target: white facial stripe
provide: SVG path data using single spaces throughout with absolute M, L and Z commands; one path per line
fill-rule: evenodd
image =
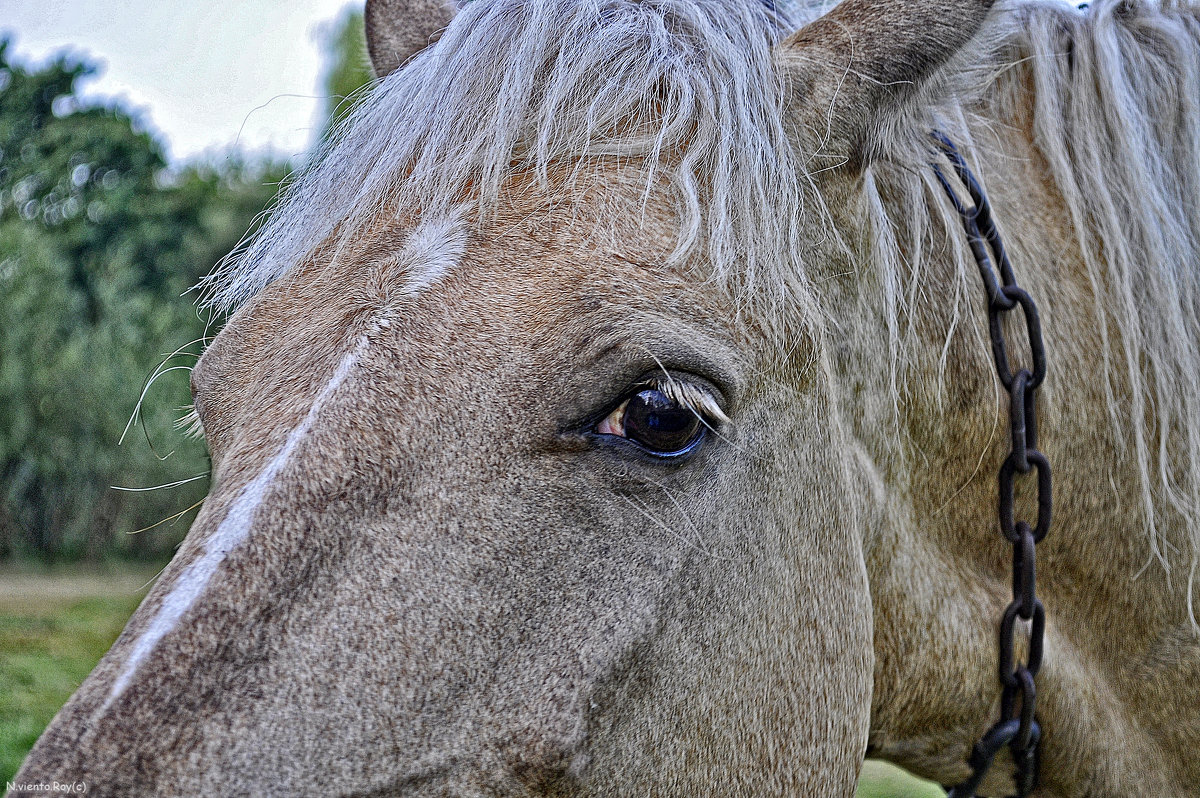
M 464 217 L 465 211 L 461 210 L 448 217 L 422 221 L 412 233 L 398 259 L 407 270 L 406 281 L 401 290 L 404 294 L 415 295 L 435 282 L 459 263 L 465 251 L 467 240 L 467 229 Z
M 122 672 L 114 682 L 108 697 L 100 711 L 105 711 L 126 688 L 140 664 L 151 652 L 160 640 L 170 632 L 203 592 L 211 578 L 226 555 L 245 539 L 252 527 L 257 510 L 270 489 L 273 482 L 296 448 L 308 433 L 326 401 L 342 383 L 368 346 L 369 338 L 363 334 L 353 350 L 344 355 L 331 379 L 320 392 L 303 420 L 288 436 L 282 448 L 258 475 L 242 489 L 217 529 L 205 542 L 203 555 L 185 569 L 145 630 L 133 645 Z

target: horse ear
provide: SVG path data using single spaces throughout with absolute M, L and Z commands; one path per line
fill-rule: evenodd
M 364 12 L 366 39 L 373 71 L 377 77 L 383 77 L 401 66 L 439 37 L 442 31 L 452 20 L 457 7 L 449 0 L 367 0 Z
M 977 33 L 994 0 L 924 0 L 920 2 L 897 2 L 893 0 L 845 0 L 777 45 L 777 55 L 787 81 L 789 103 L 804 151 L 818 154 L 822 166 L 860 168 L 871 159 L 877 134 L 888 126 L 938 71 Z

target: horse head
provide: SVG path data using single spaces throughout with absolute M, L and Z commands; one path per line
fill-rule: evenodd
M 862 227 L 861 200 L 898 201 L 869 171 L 897 140 L 926 133 L 906 121 L 956 60 L 971 54 L 990 2 L 849 0 L 801 26 L 758 0 L 473 0 L 453 15 L 440 6 L 378 1 L 367 5 L 370 50 L 381 81 L 246 249 L 216 272 L 209 286 L 214 307 L 236 310 L 191 374 L 196 410 L 212 455 L 212 489 L 185 542 L 112 649 L 38 742 L 17 780 L 86 780 L 94 794 L 561 795 L 851 795 L 868 744 L 933 776 L 961 776 L 963 755 L 995 702 L 993 622 L 1003 594 L 1004 549 L 981 544 L 995 510 L 987 478 L 959 485 L 991 460 L 997 402 L 986 350 L 947 332 L 973 307 L 965 292 L 916 333 L 931 364 L 950 359 L 955 390 L 899 407 L 889 342 L 900 334 L 870 267 L 882 239 Z M 888 414 L 900 414 L 926 468 L 915 477 L 870 438 Z M 928 291 L 958 261 L 933 247 L 911 255 Z M 903 652 L 933 639 L 943 654 L 906 659 Z M 909 518 L 926 512 L 929 538 L 915 536 Z

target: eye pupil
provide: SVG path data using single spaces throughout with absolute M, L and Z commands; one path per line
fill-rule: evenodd
M 625 412 L 624 425 L 627 437 L 648 449 L 661 453 L 675 453 L 687 448 L 696 438 L 700 431 L 701 421 L 689 407 L 682 406 L 658 390 L 646 389 L 630 398 Z

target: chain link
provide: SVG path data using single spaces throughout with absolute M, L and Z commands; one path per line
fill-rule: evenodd
M 1037 449 L 1035 393 L 1047 374 L 1039 314 L 1032 298 L 1016 282 L 1009 259 L 993 220 L 988 198 L 951 141 L 944 134 L 934 131 L 933 136 L 975 206 L 967 208 L 939 165 L 933 164 L 935 174 L 962 219 L 973 256 L 977 263 L 988 301 L 989 330 L 997 375 L 1010 396 L 1010 430 L 1012 447 L 999 472 L 999 530 L 1013 546 L 1013 598 L 1003 614 L 999 630 L 999 678 L 1002 689 L 1000 718 L 973 747 L 968 762 L 973 774 L 949 790 L 948 798 L 972 798 L 1002 747 L 1008 746 L 1014 759 L 1016 798 L 1025 798 L 1037 787 L 1040 727 L 1035 718 L 1036 700 L 1035 678 L 1041 667 L 1044 647 L 1045 611 L 1035 592 L 1035 547 L 1049 531 L 1052 511 L 1051 472 L 1047 457 Z M 1031 366 L 1013 371 L 1002 323 L 1004 317 L 1019 307 L 1024 320 Z M 1014 503 L 1017 475 L 1029 475 L 1036 470 L 1037 516 L 1035 525 L 1015 518 Z M 1028 650 L 1024 663 L 1016 659 L 1015 630 L 1018 619 L 1030 623 Z

